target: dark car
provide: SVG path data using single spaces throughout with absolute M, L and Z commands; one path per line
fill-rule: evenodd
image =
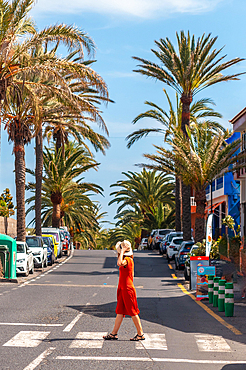
M 53 243 L 51 241 L 50 237 L 45 237 L 43 236 L 42 238 L 44 243 L 47 247 L 47 257 L 48 265 L 53 265 L 55 260 L 54 247 Z
M 185 262 L 191 249 L 194 244 L 194 241 L 190 240 L 192 241 L 183 241 L 179 250 L 179 251 L 175 257 L 175 268 L 179 270 L 184 269 L 185 265 Z

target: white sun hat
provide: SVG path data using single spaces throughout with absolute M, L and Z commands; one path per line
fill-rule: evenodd
M 127 246 L 128 248 L 128 250 L 124 252 L 124 256 L 129 256 L 133 255 L 133 250 L 132 252 L 131 243 L 127 240 L 122 241 L 124 242 L 117 242 L 116 246 L 115 246 L 118 253 L 120 253 L 120 252 L 122 248 L 122 246 Z

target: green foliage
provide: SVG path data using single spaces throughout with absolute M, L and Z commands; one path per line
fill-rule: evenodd
M 8 188 L 6 188 L 0 197 L 0 216 L 7 217 L 11 217 L 9 216 L 14 215 L 14 205 L 12 201 L 13 197 L 12 197 Z
M 223 224 L 229 228 L 229 229 L 233 230 L 234 234 L 235 237 L 240 236 L 240 226 L 238 226 L 237 232 L 234 227 L 235 226 L 235 222 L 233 217 L 231 215 L 227 215 L 222 221 L 222 225 Z

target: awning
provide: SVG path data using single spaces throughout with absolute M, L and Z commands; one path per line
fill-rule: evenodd
M 221 204 L 225 202 L 226 201 L 223 201 L 216 203 L 212 205 L 212 211 L 213 211 Z M 205 209 L 205 213 L 209 212 L 210 210 L 211 212 L 211 206 L 207 206 Z

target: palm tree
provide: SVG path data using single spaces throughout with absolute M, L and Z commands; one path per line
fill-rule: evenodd
M 158 202 L 169 205 L 172 207 L 174 206 L 174 197 L 172 193 L 174 188 L 173 180 L 170 176 L 166 176 L 162 174 L 157 174 L 156 171 L 146 171 L 144 168 L 141 173 L 137 173 L 129 171 L 126 173 L 122 173 L 128 178 L 125 180 L 121 180 L 116 183 L 111 185 L 111 187 L 120 187 L 120 190 L 114 191 L 110 195 L 115 197 L 109 202 L 109 206 L 114 203 L 120 204 L 117 210 L 117 214 L 116 218 L 124 216 L 123 219 L 127 220 L 126 215 L 122 215 L 122 210 L 127 209 L 127 213 L 130 208 L 135 213 L 135 217 L 139 217 L 139 224 L 141 224 L 142 220 L 146 218 L 146 212 L 152 213 L 154 208 L 157 206 Z M 145 232 L 143 229 L 141 237 L 144 237 Z M 128 213 L 128 218 L 133 215 Z
M 161 128 L 150 128 L 138 130 L 127 136 L 128 142 L 127 147 L 130 148 L 135 142 L 151 133 L 161 133 L 164 137 L 164 142 L 172 133 L 172 128 L 181 128 L 182 118 L 182 104 L 178 98 L 178 94 L 176 92 L 176 111 L 175 111 L 170 98 L 166 90 L 163 89 L 167 99 L 169 107 L 169 113 L 154 103 L 146 101 L 145 104 L 150 107 L 150 109 L 139 115 L 133 120 L 133 124 L 137 123 L 140 119 L 147 118 L 153 119 L 165 127 Z M 221 114 L 213 110 L 208 104 L 215 105 L 211 99 L 202 99 L 192 103 L 190 110 L 190 122 L 192 126 L 197 124 L 202 120 L 209 117 L 214 118 L 222 118 Z M 176 231 L 181 231 L 182 227 L 181 218 L 181 200 L 180 202 L 181 185 L 180 181 L 177 177 L 175 180 L 175 227 Z M 221 132 L 225 132 L 225 128 L 215 121 L 210 119 L 209 123 L 211 128 L 216 134 L 220 134 Z
M 43 164 L 42 160 L 43 156 L 42 131 L 44 125 L 44 135 L 49 139 L 51 135 L 56 143 L 57 152 L 61 146 L 64 154 L 64 147 L 68 140 L 69 136 L 73 136 L 78 142 L 89 148 L 85 143 L 85 140 L 89 141 L 96 150 L 101 150 L 104 154 L 109 145 L 108 139 L 93 130 L 87 122 L 95 121 L 108 133 L 106 125 L 97 107 L 100 103 L 109 101 L 107 87 L 102 78 L 90 67 L 91 61 L 83 61 L 83 58 L 76 49 L 61 61 L 65 61 L 65 70 L 63 62 L 59 73 L 62 74 L 70 92 L 69 96 L 60 93 L 60 90 L 56 88 L 56 84 L 52 84 L 50 80 L 45 82 L 51 86 L 53 97 L 49 93 L 44 95 L 42 101 L 42 125 L 36 136 L 36 205 L 35 210 L 36 218 L 36 234 L 41 236 L 41 191 Z M 41 46 L 36 48 L 33 52 L 33 57 L 40 56 L 56 58 L 57 45 L 49 52 Z M 83 65 L 83 69 L 78 73 L 78 71 L 74 72 L 74 65 Z
M 50 26 L 39 32 L 36 31 L 34 23 L 28 15 L 35 1 L 33 0 L 14 0 L 10 3 L 6 1 L 1 1 L 0 6 L 1 15 L 0 24 L 1 31 L 0 38 L 0 111 L 10 95 L 20 104 L 23 91 L 29 91 L 30 97 L 34 97 L 36 85 L 32 81 L 33 74 L 41 76 L 45 80 L 55 81 L 56 85 L 56 91 L 59 91 L 59 95 L 65 95 L 69 96 L 71 93 L 69 88 L 60 72 L 61 70 L 72 71 L 81 82 L 85 77 L 86 72 L 84 66 L 72 64 L 54 58 L 52 54 L 44 56 L 38 55 L 33 56 L 33 50 L 44 43 L 47 49 L 50 43 L 62 43 L 69 49 L 78 49 L 82 57 L 84 48 L 90 53 L 94 51 L 95 46 L 91 38 L 80 30 L 73 26 L 61 25 Z M 18 119 L 18 139 L 15 144 L 16 162 L 16 167 L 17 225 L 17 240 L 25 241 L 25 224 L 24 191 L 25 183 L 24 158 L 24 144 L 30 140 L 30 134 L 27 128 L 27 121 L 22 127 L 22 122 Z M 38 117 L 35 117 L 35 121 L 38 122 Z M 24 134 L 23 138 L 20 133 Z M 54 85 L 52 89 L 54 92 Z
M 174 174 L 182 179 L 185 185 L 192 185 L 195 190 L 195 199 L 197 206 L 195 228 L 195 241 L 202 242 L 205 232 L 205 216 L 206 194 L 206 188 L 211 182 L 214 179 L 227 171 L 232 171 L 233 164 L 233 171 L 240 167 L 238 163 L 243 154 L 236 154 L 240 146 L 240 139 L 229 144 L 225 141 L 230 134 L 227 132 L 220 136 L 214 136 L 211 132 L 209 124 L 205 123 L 195 127 L 193 131 L 187 128 L 188 140 L 186 135 L 177 129 L 173 139 L 168 141 L 172 149 L 166 149 L 162 147 L 157 147 L 157 155 L 151 155 L 145 154 L 145 157 L 151 160 L 153 164 L 146 167 L 156 170 L 161 170 L 167 173 Z
M 242 73 L 227 75 L 222 74 L 223 71 L 243 60 L 242 58 L 236 58 L 229 61 L 224 61 L 226 55 L 220 56 L 222 48 L 218 50 L 213 47 L 218 37 L 211 37 L 211 34 L 206 35 L 204 34 L 196 40 L 194 34 L 191 38 L 188 31 L 187 37 L 182 30 L 180 36 L 176 33 L 178 48 L 178 52 L 168 38 L 155 42 L 159 50 L 151 50 L 158 59 L 161 65 L 159 65 L 148 60 L 136 57 L 133 58 L 141 63 L 135 72 L 137 72 L 160 81 L 173 88 L 181 96 L 182 110 L 182 116 L 181 129 L 187 137 L 187 132 L 186 128 L 190 126 L 190 108 L 194 95 L 205 88 L 223 81 L 236 80 Z M 190 187 L 183 185 L 182 190 L 183 230 L 184 240 L 191 240 L 191 235 Z
M 62 218 L 69 224 L 72 219 L 74 224 L 83 224 L 87 226 L 94 221 L 88 216 L 94 205 L 85 193 L 87 192 L 101 193 L 102 189 L 101 187 L 92 183 L 85 183 L 80 176 L 91 168 L 96 168 L 98 164 L 95 161 L 84 148 L 78 145 L 70 144 L 65 147 L 64 157 L 61 148 L 57 153 L 55 148 L 45 148 L 44 154 L 44 174 L 42 188 L 42 215 L 43 223 L 47 225 L 52 223 L 52 227 L 60 227 Z M 26 190 L 35 190 L 35 184 L 30 182 Z M 27 202 L 29 203 L 33 201 L 35 197 L 30 197 Z M 35 175 L 33 171 L 27 170 L 30 174 Z

